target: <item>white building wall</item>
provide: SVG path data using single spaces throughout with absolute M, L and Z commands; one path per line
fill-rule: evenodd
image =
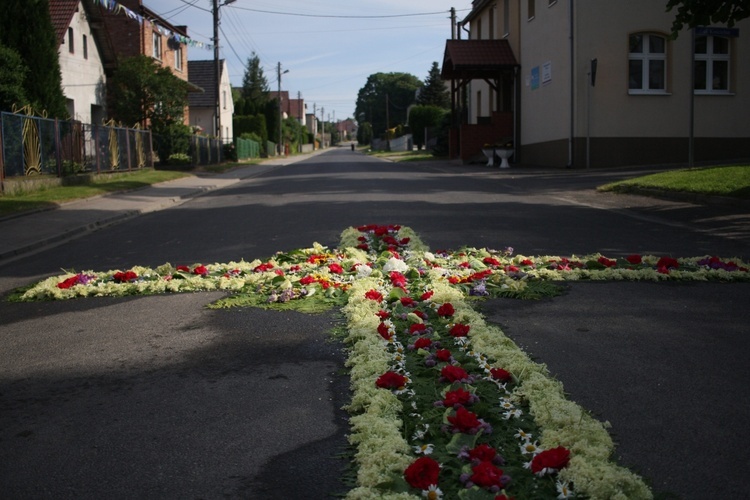
M 71 118 L 90 124 L 96 117 L 92 118 L 92 105 L 99 107 L 102 113 L 99 118 L 106 116 L 106 78 L 100 55 L 92 34 L 83 6 L 79 1 L 78 10 L 74 15 L 70 26 L 73 31 L 73 54 L 70 50 L 68 32 L 65 37 L 65 43 L 61 44 L 59 50 L 63 92 L 67 99 L 72 102 L 73 114 Z M 86 54 L 84 54 L 84 35 L 86 39 Z
M 231 88 L 231 84 L 228 73 L 228 68 L 226 62 L 224 60 L 221 76 L 220 88 L 221 96 L 221 122 L 222 132 L 221 137 L 224 142 L 233 142 L 233 122 L 234 106 Z

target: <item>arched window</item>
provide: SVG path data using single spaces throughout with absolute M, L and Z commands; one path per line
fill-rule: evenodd
M 666 38 L 660 35 L 648 33 L 636 33 L 629 36 L 629 94 L 666 94 L 667 68 Z
M 695 40 L 695 78 L 694 89 L 696 93 L 729 93 L 730 59 L 730 44 L 728 38 L 717 36 L 697 36 Z

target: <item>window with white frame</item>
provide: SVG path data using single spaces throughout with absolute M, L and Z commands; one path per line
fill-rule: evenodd
M 153 47 L 153 58 L 161 60 L 162 56 L 161 37 L 158 33 L 154 32 L 152 35 Z
M 647 33 L 636 33 L 629 36 L 629 94 L 666 94 L 666 73 L 667 69 L 666 38 L 660 35 Z
M 179 45 L 175 48 L 174 53 L 175 62 L 174 63 L 175 69 L 181 71 L 182 69 L 182 49 L 181 45 Z
M 695 40 L 695 72 L 694 89 L 696 93 L 729 93 L 730 59 L 730 44 L 728 38 L 717 36 L 697 36 Z

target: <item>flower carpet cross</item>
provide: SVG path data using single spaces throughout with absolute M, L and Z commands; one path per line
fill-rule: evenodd
M 356 448 L 357 483 L 346 498 L 463 498 L 467 499 L 608 498 L 651 498 L 653 494 L 641 478 L 610 460 L 615 447 L 603 424 L 565 397 L 561 382 L 552 379 L 544 366 L 531 361 L 498 327 L 486 323 L 470 302 L 482 297 L 535 298 L 560 292 L 555 282 L 566 280 L 689 280 L 750 281 L 746 263 L 710 256 L 683 258 L 631 255 L 620 259 L 594 254 L 580 257 L 514 256 L 511 247 L 500 250 L 469 248 L 431 252 L 411 229 L 394 225 L 369 225 L 344 230 L 338 250 L 315 244 L 310 248 L 275 254 L 271 259 L 221 264 L 164 265 L 154 269 L 140 267 L 106 272 L 83 271 L 51 277 L 14 295 L 13 300 L 40 300 L 214 290 L 231 292 L 210 307 L 254 306 L 315 312 L 340 305 L 346 318 L 352 399 L 347 408 L 351 415 L 349 440 Z

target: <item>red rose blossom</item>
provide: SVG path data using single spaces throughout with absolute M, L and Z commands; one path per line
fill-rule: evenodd
M 204 276 L 208 274 L 208 269 L 203 265 L 198 265 L 193 269 L 192 273 L 198 275 Z
M 333 263 L 328 266 L 329 272 L 333 273 L 334 274 L 341 274 L 344 272 L 343 268 L 340 264 L 336 263 Z
M 400 303 L 405 307 L 416 307 L 417 305 L 415 301 L 410 297 L 404 297 L 400 298 Z
M 190 272 L 189 267 L 184 265 L 179 265 L 181 266 L 177 266 L 176 270 L 182 272 Z
M 402 375 L 392 371 L 388 371 L 380 376 L 376 381 L 376 386 L 380 388 L 393 389 L 398 389 L 402 387 L 406 384 L 406 377 Z
M 57 288 L 63 289 L 67 289 L 79 283 L 79 277 L 80 276 L 76 275 L 71 277 L 70 277 L 61 282 L 57 284 Z
M 433 296 L 434 292 L 435 291 L 429 290 L 431 291 L 424 292 L 420 297 L 421 300 L 423 301 L 427 300 Z
M 121 283 L 129 282 L 133 281 L 137 278 L 137 274 L 132 271 L 128 271 L 124 272 L 116 272 L 113 276 L 114 281 Z
M 500 261 L 495 258 L 491 257 L 486 257 L 483 259 L 483 263 L 489 265 L 495 266 L 499 266 L 501 264 Z
M 659 269 L 663 268 L 668 270 L 671 269 L 679 269 L 679 264 L 677 260 L 673 258 L 669 257 L 661 257 L 655 266 Z
M 367 299 L 374 300 L 377 302 L 382 302 L 383 298 L 382 294 L 376 290 L 373 289 L 366 292 L 365 296 Z
M 430 486 L 438 484 L 438 479 L 440 467 L 438 462 L 427 456 L 423 456 L 418 459 L 409 466 L 404 472 L 405 480 L 413 487 L 423 490 L 427 490 Z
M 640 255 L 636 254 L 632 254 L 628 256 L 627 255 L 626 259 L 630 264 L 634 265 L 638 265 L 642 263 L 642 258 Z
M 570 451 L 563 447 L 555 448 L 543 451 L 535 456 L 534 457 L 531 462 L 531 469 L 534 474 L 538 473 L 546 468 L 558 471 L 568 465 L 570 455 Z

